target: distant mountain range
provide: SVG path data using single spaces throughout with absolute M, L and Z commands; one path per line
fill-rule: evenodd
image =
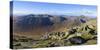
M 25 32 L 23 33 L 28 32 L 28 34 L 32 35 L 33 34 L 42 34 L 47 32 L 58 31 L 64 31 L 64 28 L 66 31 L 66 29 L 76 26 L 80 25 L 82 22 L 81 21 L 84 21 L 86 22 L 86 21 L 90 19 L 90 18 L 83 16 L 73 16 L 59 15 L 55 15 L 41 14 L 37 15 L 33 14 L 28 14 L 30 15 L 25 15 L 19 16 L 15 17 L 17 16 L 13 16 L 13 26 L 14 24 L 13 28 L 14 32 L 19 32 L 17 33 L 21 32 Z M 82 20 L 83 18 L 85 20 Z M 80 22 L 80 20 L 80 18 L 81 20 Z M 27 33 L 26 34 L 27 36 Z
M 58 16 L 46 15 L 35 15 L 31 14 L 29 15 L 28 15 L 17 17 L 16 18 L 14 21 L 17 21 L 15 22 L 17 26 L 23 29 L 24 27 L 24 29 L 31 28 L 38 26 L 43 26 L 44 27 L 51 26 L 56 23 L 60 23 L 68 19 L 62 16 L 56 17 Z

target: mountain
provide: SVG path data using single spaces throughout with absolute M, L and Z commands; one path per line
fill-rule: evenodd
M 58 15 L 60 16 L 56 15 L 52 15 L 44 14 L 30 14 L 28 15 L 19 16 L 15 17 L 17 16 L 13 17 L 13 23 L 14 27 L 13 25 L 14 36 L 15 34 L 20 35 L 26 35 L 24 36 L 30 35 L 28 36 L 38 35 L 38 36 L 46 33 L 47 32 L 61 32 L 68 31 L 66 30 L 72 27 L 80 25 L 82 22 L 81 23 L 80 19 L 83 20 L 83 19 L 87 20 L 87 17 L 82 17 L 84 16 L 80 17 L 81 16 L 77 17 L 71 16 L 73 17 L 69 16 Z

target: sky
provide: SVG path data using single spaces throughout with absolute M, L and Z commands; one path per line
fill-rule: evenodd
M 80 15 L 93 16 L 97 16 L 97 6 L 91 5 L 84 5 L 70 4 L 62 4 L 54 3 L 50 3 L 36 2 L 30 2 L 26 1 L 28 2 L 24 1 L 13 1 L 13 14 L 47 14 L 60 15 Z

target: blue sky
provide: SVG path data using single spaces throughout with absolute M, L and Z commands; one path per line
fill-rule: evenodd
M 69 4 L 65 4 L 51 3 L 45 3 L 37 2 L 33 2 L 19 1 L 14 1 L 13 4 L 13 13 L 16 14 L 52 14 L 59 15 L 57 14 L 62 15 L 80 15 L 93 16 L 97 16 L 97 7 L 96 6 L 86 5 L 79 5 Z

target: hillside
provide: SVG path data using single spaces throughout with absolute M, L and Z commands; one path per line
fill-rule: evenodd
M 79 17 L 62 16 L 55 15 L 41 14 L 37 14 L 39 15 L 33 14 L 29 14 L 31 15 L 26 15 L 15 17 L 13 17 L 13 27 L 14 35 L 18 35 L 27 36 L 28 35 L 30 37 L 36 38 L 32 36 L 34 35 L 39 36 L 40 36 L 45 33 L 50 32 L 63 32 L 68 31 L 66 30 L 72 27 L 77 26 L 81 24 L 80 19 L 80 18 L 84 18 L 79 16 Z
M 96 18 L 91 18 L 83 16 L 74 16 L 76 17 L 72 16 L 74 17 L 66 16 L 62 16 L 50 15 L 44 14 L 46 15 L 35 15 L 31 14 L 29 15 L 28 15 L 16 17 L 13 18 L 13 26 L 14 24 L 13 29 L 14 33 L 13 34 L 13 44 L 14 48 L 32 48 L 47 47 L 63 46 L 79 45 L 96 44 L 97 42 L 97 25 L 96 25 L 97 23 Z M 92 41 L 94 42 L 91 42 Z
M 49 33 L 51 32 L 42 35 L 40 39 L 36 39 L 30 38 L 23 36 L 15 36 L 13 43 L 14 42 L 13 46 L 14 44 L 14 48 L 35 48 L 48 47 L 52 47 L 65 46 L 80 45 L 88 45 L 97 44 L 97 28 L 96 23 L 97 23 L 95 19 L 93 19 L 85 23 L 83 23 L 79 26 L 73 27 L 69 29 L 65 32 L 53 32 Z M 19 46 L 21 47 L 18 47 Z

